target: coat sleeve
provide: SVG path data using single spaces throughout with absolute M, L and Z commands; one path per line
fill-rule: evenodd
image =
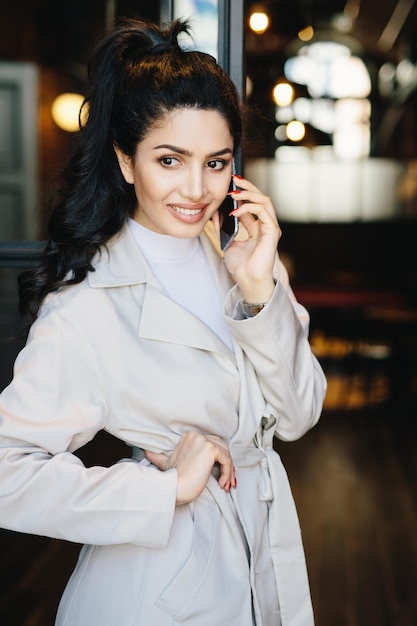
M 284 266 L 280 264 L 276 286 L 272 298 L 265 308 L 253 318 L 245 319 L 240 311 L 241 293 L 238 287 L 234 286 L 227 296 L 225 303 L 226 318 L 233 337 L 241 347 L 254 368 L 266 402 L 277 419 L 276 435 L 283 440 L 294 440 L 300 437 L 317 423 L 320 416 L 326 389 L 326 380 L 321 367 L 311 350 L 308 338 L 309 328 L 309 316 L 306 310 L 297 302 L 289 284 L 288 275 Z
M 44 307 L 42 314 L 33 326 L 26 346 L 16 360 L 13 380 L 0 396 L 0 526 L 12 530 L 64 539 L 78 543 L 103 544 L 131 543 L 157 548 L 167 545 L 175 508 L 176 492 L 176 471 L 160 472 L 145 463 L 120 462 L 110 468 L 102 467 L 86 468 L 73 452 L 92 439 L 96 433 L 106 425 L 107 413 L 106 391 L 100 379 L 99 359 L 71 322 L 53 308 Z

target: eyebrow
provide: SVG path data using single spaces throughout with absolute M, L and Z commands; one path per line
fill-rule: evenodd
M 187 150 L 174 145 L 166 144 L 162 144 L 154 147 L 154 149 L 167 149 L 173 152 L 186 156 L 190 156 L 193 154 Z M 232 150 L 229 148 L 225 148 L 223 149 L 206 155 L 206 158 L 210 158 L 220 156 L 227 154 L 232 154 Z

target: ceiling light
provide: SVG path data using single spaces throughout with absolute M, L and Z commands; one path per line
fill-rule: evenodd
M 268 15 L 264 12 L 258 11 L 260 12 L 253 12 L 250 16 L 249 21 L 249 25 L 252 30 L 258 34 L 262 34 L 266 31 L 269 26 L 269 19 Z
M 294 95 L 294 91 L 293 86 L 286 82 L 281 82 L 283 83 L 278 83 L 274 86 L 273 91 L 273 98 L 275 103 L 279 106 L 287 106 L 293 101 Z
M 298 32 L 298 37 L 301 41 L 305 42 L 309 41 L 313 38 L 314 34 L 314 28 L 311 26 L 307 26 Z
M 68 132 L 73 132 L 78 131 L 80 127 L 80 123 L 79 119 L 81 107 L 84 101 L 84 97 L 82 95 L 75 93 L 62 93 L 53 102 L 51 111 L 53 119 L 59 128 Z
M 288 139 L 292 141 L 300 141 L 304 138 L 305 134 L 305 125 L 301 122 L 297 120 L 293 120 L 287 125 L 286 130 Z

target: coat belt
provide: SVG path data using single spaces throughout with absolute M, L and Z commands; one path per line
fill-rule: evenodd
M 259 500 L 269 502 L 273 500 L 273 492 L 269 468 L 268 456 L 273 453 L 273 444 L 274 428 L 276 421 L 275 417 L 263 417 L 260 428 L 255 438 L 255 442 L 258 446 L 242 446 L 234 444 L 229 444 L 229 449 L 234 465 L 236 469 L 254 467 L 259 464 L 262 476 L 262 481 L 259 492 Z M 132 446 L 132 460 L 140 462 L 146 457 L 142 448 L 136 446 Z M 212 473 L 218 480 L 219 474 L 218 467 L 214 466 Z

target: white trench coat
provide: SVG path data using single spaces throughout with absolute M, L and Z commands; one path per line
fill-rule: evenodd
M 153 275 L 127 226 L 96 259 L 95 269 L 82 283 L 49 295 L 16 362 L 13 382 L 0 395 L 0 527 L 86 544 L 62 599 L 56 623 L 60 626 L 170 626 L 183 623 L 194 626 L 278 626 L 312 626 L 313 614 L 298 521 L 286 473 L 272 445 L 274 434 L 285 441 L 299 438 L 318 421 L 326 386 L 324 376 L 308 345 L 308 314 L 295 300 L 282 266 L 272 300 L 255 318 L 243 319 L 239 315 L 240 290 L 232 284 L 223 261 L 204 232 L 200 237 L 224 302 L 225 317 L 233 339 L 234 353 L 201 321 L 169 299 Z M 229 494 L 220 489 L 213 474 L 201 496 L 191 504 L 176 507 L 176 469 L 161 473 L 144 458 L 141 449 L 172 452 L 183 432 L 192 429 L 221 436 L 229 445 L 237 471 L 237 488 Z M 114 466 L 85 468 L 73 452 L 91 440 L 103 428 L 133 447 L 133 459 L 123 459 Z

